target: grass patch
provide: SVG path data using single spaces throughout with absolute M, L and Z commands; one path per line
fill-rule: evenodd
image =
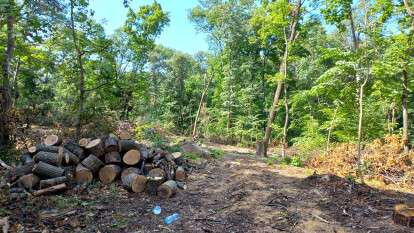
M 225 153 L 225 151 L 219 148 L 213 148 L 209 149 L 211 157 L 216 158 L 214 159 L 219 159 L 224 157 Z
M 124 217 L 122 214 L 118 213 L 114 213 L 112 216 L 113 220 L 111 224 L 112 227 L 116 229 L 121 229 L 127 227 L 129 222 L 128 219 L 129 218 Z
M 190 160 L 192 160 L 196 161 L 201 159 L 201 156 L 198 154 L 190 152 L 186 153 L 184 153 L 184 157 Z
M 72 196 L 68 196 L 56 195 L 58 196 L 53 196 L 52 199 L 53 202 L 57 209 L 66 209 L 70 208 L 77 207 L 82 204 L 82 201 Z

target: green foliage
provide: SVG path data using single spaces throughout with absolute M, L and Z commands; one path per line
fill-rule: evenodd
M 200 155 L 196 153 L 189 152 L 185 152 L 187 153 L 184 153 L 184 157 L 190 160 L 192 160 L 197 161 L 201 159 Z

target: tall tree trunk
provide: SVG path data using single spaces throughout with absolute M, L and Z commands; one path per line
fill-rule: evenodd
M 358 133 L 357 151 L 358 167 L 358 176 L 359 176 L 362 183 L 363 183 L 364 179 L 363 181 L 362 161 L 362 147 L 361 143 L 362 139 L 362 135 L 363 115 L 363 104 L 364 88 L 368 80 L 367 76 L 361 86 L 360 84 L 358 100 L 359 104 L 359 114 Z
M 409 125 L 408 118 L 408 111 L 407 107 L 408 95 L 408 75 L 407 70 L 405 67 L 403 70 L 403 86 L 402 105 L 403 125 L 403 133 L 402 138 L 404 149 L 404 153 L 408 153 L 409 151 L 409 134 L 408 129 Z
M 391 107 L 392 108 L 391 111 L 391 133 L 394 133 L 394 129 L 396 124 L 396 119 L 395 114 L 396 116 L 395 112 L 396 114 L 396 105 L 395 100 L 394 100 Z
M 18 79 L 17 79 L 19 71 L 20 71 L 20 67 L 21 63 L 19 58 L 17 61 L 17 62 L 15 70 L 13 74 L 13 104 L 11 105 L 15 106 L 16 103 L 19 96 L 18 87 Z
M 288 64 L 289 46 L 293 43 L 296 38 L 297 25 L 302 4 L 302 0 L 297 0 L 295 7 L 292 12 L 292 19 L 289 29 L 290 34 L 288 38 L 285 43 L 285 49 L 284 54 L 281 60 L 281 63 L 279 68 L 279 72 L 287 75 L 286 73 Z M 272 127 L 271 127 L 277 112 L 277 108 L 279 101 L 281 92 L 284 84 L 284 80 L 278 80 L 277 87 L 275 91 L 273 101 L 270 110 L 264 137 L 263 142 L 264 149 L 263 152 L 265 157 L 267 157 L 267 153 L 269 142 L 271 135 Z
M 0 88 L 0 108 L 1 106 L 0 115 L 0 146 L 8 144 L 10 140 L 9 121 L 9 114 L 11 106 L 10 83 L 10 77 L 9 79 L 10 71 L 10 66 L 15 46 L 14 23 L 15 19 L 14 14 L 14 10 L 15 4 L 14 0 L 9 0 L 6 8 L 7 10 L 7 17 L 6 21 L 7 27 L 7 45 L 2 66 L 2 85 Z
M 282 157 L 285 157 L 286 155 L 286 149 L 288 145 L 287 144 L 287 135 L 289 119 L 289 113 L 288 98 L 287 89 L 287 85 L 284 85 L 284 92 L 285 100 L 284 98 L 285 110 L 285 119 L 283 131 L 282 149 Z
M 203 91 L 199 104 L 195 119 L 194 120 L 193 128 L 192 132 L 192 136 L 193 140 L 196 138 L 197 130 L 197 125 L 201 111 L 204 100 L 207 95 L 210 82 L 211 82 L 212 78 L 209 78 Z M 207 75 L 208 74 L 205 74 L 205 78 Z
M 85 94 L 85 86 L 84 88 L 85 76 L 84 78 L 85 73 L 83 65 L 83 52 L 81 51 L 79 42 L 77 37 L 74 19 L 74 0 L 70 0 L 70 20 L 72 33 L 72 37 L 74 45 L 77 58 L 77 62 L 79 67 L 79 91 L 78 106 L 75 123 L 76 131 L 76 137 L 80 137 L 82 124 L 82 120 L 84 104 Z

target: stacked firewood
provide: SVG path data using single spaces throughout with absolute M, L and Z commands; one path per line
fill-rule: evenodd
M 8 178 L 12 186 L 11 191 L 11 196 L 20 197 L 26 193 L 30 193 L 35 196 L 52 193 L 64 190 L 78 184 L 89 183 L 98 178 L 104 185 L 120 180 L 125 188 L 132 192 L 145 192 L 165 198 L 170 197 L 176 193 L 177 189 L 185 187 L 186 173 L 185 159 L 178 153 L 172 153 L 155 148 L 150 148 L 133 140 L 127 133 L 121 133 L 118 137 L 112 134 L 106 136 L 102 138 L 83 138 L 76 142 L 72 140 L 63 141 L 56 135 L 49 135 L 42 144 L 28 148 L 27 152 L 21 156 L 22 165 L 18 166 L 10 171 Z

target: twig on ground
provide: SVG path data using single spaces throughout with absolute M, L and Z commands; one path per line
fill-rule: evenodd
M 0 158 L 0 165 L 8 170 L 12 169 L 12 167 L 8 165 L 2 160 Z

